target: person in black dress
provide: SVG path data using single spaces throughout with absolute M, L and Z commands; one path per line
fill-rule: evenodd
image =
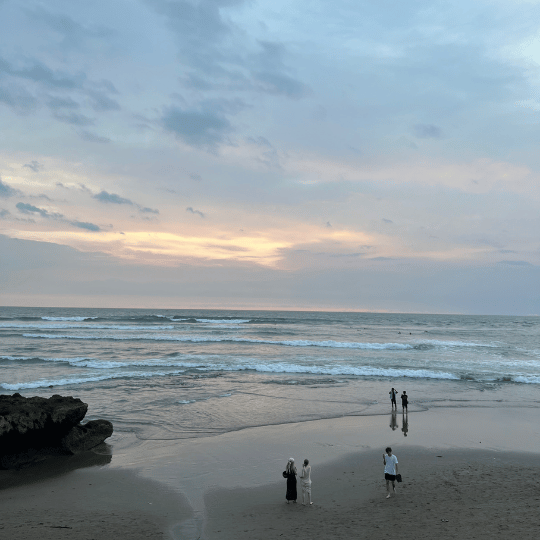
M 297 481 L 296 477 L 297 473 L 293 458 L 289 458 L 285 470 L 284 475 L 287 480 L 287 485 L 286 496 L 287 504 L 292 500 L 295 504 L 297 501 Z

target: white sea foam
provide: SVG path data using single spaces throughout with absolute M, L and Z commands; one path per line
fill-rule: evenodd
M 176 327 L 172 325 L 153 325 L 155 326 L 127 325 L 95 324 L 96 323 L 82 324 L 68 324 L 70 323 L 60 324 L 34 323 L 0 323 L 0 328 L 23 329 L 55 330 L 74 329 L 103 330 L 143 331 L 154 330 L 162 331 L 165 330 L 174 330 Z
M 176 403 L 183 404 L 188 404 L 196 402 L 196 400 L 180 400 Z
M 321 366 L 314 366 L 280 363 L 263 363 L 259 364 L 244 364 L 240 366 L 224 366 L 223 370 L 251 370 L 260 372 L 277 373 L 302 373 L 332 375 L 352 375 L 357 376 L 380 377 L 403 378 L 401 377 L 414 378 L 443 379 L 459 380 L 461 378 L 455 374 L 444 372 L 439 372 L 422 369 L 418 370 L 410 369 L 376 368 L 367 366 L 357 367 L 343 365 Z
M 190 342 L 194 343 L 207 342 L 232 342 L 288 346 L 293 347 L 314 347 L 337 348 L 363 349 L 374 350 L 405 350 L 414 348 L 411 344 L 388 343 L 337 342 L 332 340 L 321 341 L 301 340 L 260 340 L 248 338 L 234 337 L 183 336 L 161 335 L 138 335 L 128 336 L 106 335 L 101 336 L 93 335 L 66 335 L 44 334 L 23 334 L 24 337 L 32 338 L 55 339 L 64 339 L 99 340 L 103 339 L 116 340 L 146 340 L 167 341 Z
M 0 387 L 9 390 L 17 390 L 39 388 L 45 388 L 51 386 L 64 386 L 84 384 L 92 382 L 98 382 L 106 380 L 124 378 L 146 378 L 154 376 L 169 376 L 184 373 L 184 370 L 179 369 L 161 372 L 141 372 L 115 373 L 77 378 L 69 378 L 53 380 L 41 380 L 24 382 L 10 383 L 2 383 Z
M 219 324 L 241 324 L 250 322 L 250 319 L 202 319 L 196 318 L 198 319 L 194 319 L 198 322 L 204 323 Z
M 492 344 L 469 342 L 456 341 L 434 340 L 415 340 L 414 343 L 419 344 L 425 344 L 432 345 L 440 347 L 487 347 L 494 348 L 498 346 L 496 344 Z
M 528 384 L 540 384 L 540 376 L 531 376 L 519 375 L 521 376 L 516 376 L 513 378 L 514 382 Z
M 79 316 L 65 317 L 54 317 L 45 316 L 41 317 L 42 320 L 55 321 L 81 321 L 97 319 L 99 317 L 83 317 Z

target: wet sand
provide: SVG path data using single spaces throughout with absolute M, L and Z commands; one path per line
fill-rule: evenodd
M 435 410 L 411 414 L 404 433 L 402 414 L 373 417 L 351 417 L 249 429 L 220 436 L 188 441 L 134 441 L 124 434 L 114 434 L 108 451 L 103 454 L 53 461 L 18 471 L 0 471 L 0 538 L 35 540 L 71 538 L 84 540 L 158 538 L 179 540 L 278 539 L 294 535 L 296 539 L 359 538 L 508 538 L 510 533 L 522 538 L 533 538 L 540 523 L 538 516 L 540 501 L 540 454 L 523 452 L 540 448 L 540 432 L 536 409 L 508 409 L 471 408 Z M 280 476 L 288 457 L 292 455 L 299 464 L 305 456 L 312 461 L 313 507 L 285 503 L 285 482 Z M 386 500 L 381 453 L 386 445 L 392 446 L 399 460 L 404 482 L 399 485 L 396 497 Z
M 90 467 L 71 470 L 58 458 L 47 464 L 38 464 L 19 471 L 0 471 L 0 506 L 1 510 L 0 529 L 0 538 L 7 540 L 99 540 L 110 539 L 117 540 L 166 539 L 178 537 L 174 529 L 182 521 L 191 517 L 190 507 L 181 495 L 168 489 L 161 484 L 141 478 L 136 472 L 128 470 L 114 470 L 105 465 L 94 465 Z

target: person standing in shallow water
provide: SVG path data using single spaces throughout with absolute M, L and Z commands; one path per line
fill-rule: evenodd
M 287 485 L 286 496 L 287 504 L 292 500 L 295 504 L 297 500 L 297 479 L 296 481 L 297 470 L 293 458 L 289 458 L 286 467 L 285 472 L 285 476 L 287 480 Z
M 309 464 L 309 460 L 305 458 L 301 473 L 300 473 L 302 492 L 302 504 L 306 506 L 306 497 L 308 500 L 310 506 L 314 503 L 311 500 L 311 479 L 310 475 L 311 471 L 311 467 Z
M 395 483 L 398 472 L 398 461 L 396 456 L 392 454 L 392 450 L 389 446 L 386 449 L 386 454 L 383 454 L 383 458 L 385 477 L 386 482 L 387 494 L 386 498 L 391 498 L 390 485 L 390 481 L 392 484 L 392 489 L 395 495 L 396 492 Z
M 397 395 L 397 391 L 392 387 L 391 391 L 389 393 L 391 401 L 391 405 L 393 409 L 395 406 L 397 410 L 396 397 Z
M 407 411 L 408 414 L 408 397 L 405 390 L 402 394 L 401 396 L 402 406 L 403 411 Z

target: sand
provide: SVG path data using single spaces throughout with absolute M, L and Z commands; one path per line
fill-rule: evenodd
M 535 538 L 540 524 L 540 455 L 524 451 L 539 448 L 540 435 L 536 420 L 537 410 L 443 409 L 410 416 L 408 436 L 389 428 L 389 417 L 345 418 L 256 428 L 205 439 L 185 441 L 147 441 L 134 444 L 120 435 L 113 436 L 110 447 L 101 453 L 48 461 L 19 471 L 0 471 L 0 538 L 13 540 L 90 539 L 136 540 L 146 538 L 183 540 L 276 539 L 381 538 L 458 539 Z M 311 458 L 314 505 L 285 504 L 285 481 L 280 475 L 289 456 Z M 381 450 L 389 443 L 395 450 L 404 480 L 394 498 L 386 499 Z
M 143 479 L 133 470 L 112 470 L 106 466 L 93 465 L 88 468 L 71 469 L 73 461 L 84 467 L 89 467 L 78 458 L 63 460 L 57 459 L 18 471 L 0 471 L 0 481 L 4 489 L 0 489 L 0 538 L 4 540 L 60 540 L 64 539 L 91 540 L 111 539 L 116 540 L 167 539 L 175 537 L 174 528 L 182 521 L 191 517 L 191 510 L 183 497 L 158 483 Z
M 540 458 L 535 455 L 472 450 L 430 451 L 420 448 L 409 448 L 399 455 L 404 482 L 398 485 L 396 495 L 387 500 L 381 464 L 366 455 L 353 455 L 335 464 L 324 466 L 318 471 L 315 464 L 312 471 L 312 494 L 314 505 L 285 504 L 285 482 L 262 488 L 213 492 L 207 496 L 208 517 L 204 537 L 208 539 L 267 540 L 292 537 L 298 540 L 355 538 L 376 540 L 392 538 L 423 539 L 454 539 L 535 538 L 540 526 Z

